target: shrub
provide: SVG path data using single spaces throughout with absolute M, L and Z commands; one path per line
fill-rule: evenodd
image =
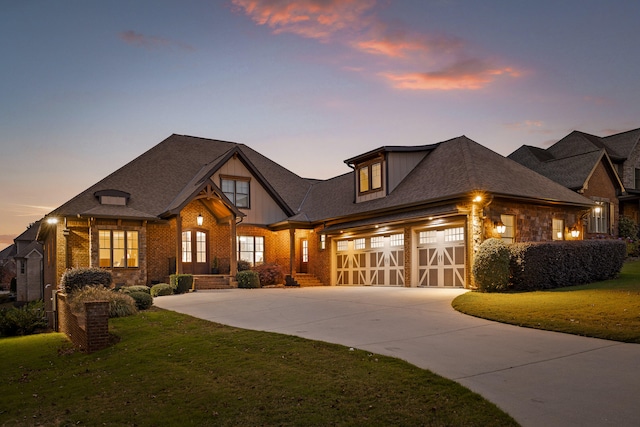
M 241 271 L 237 274 L 236 278 L 238 282 L 238 288 L 260 288 L 260 280 L 259 275 L 256 271 L 246 270 L 245 271 Z
M 173 293 L 173 287 L 169 284 L 164 283 L 160 283 L 155 285 L 151 287 L 150 294 L 153 297 L 163 296 L 168 295 L 172 295 Z
M 44 307 L 44 302 L 41 300 L 30 302 L 19 308 L 13 307 L 6 309 L 0 309 L 0 336 L 29 335 L 47 327 L 46 313 Z
M 136 306 L 137 310 L 145 310 L 149 308 L 153 305 L 153 297 L 149 293 L 145 292 L 132 292 L 127 295 L 134 299 Z
M 110 271 L 99 268 L 74 268 L 66 271 L 61 278 L 59 288 L 64 292 L 68 294 L 72 293 L 75 289 L 80 289 L 88 285 L 101 285 L 105 287 L 110 287 L 112 282 L 112 275 Z
M 237 268 L 238 272 L 242 271 L 246 271 L 251 269 L 251 265 L 248 261 L 242 260 L 238 260 L 237 264 Z
M 252 270 L 258 273 L 261 286 L 264 286 L 280 284 L 284 282 L 284 276 L 285 276 L 283 268 L 279 264 L 273 263 L 263 264 L 256 267 Z
M 193 276 L 189 274 L 174 274 L 170 276 L 170 285 L 173 287 L 174 293 L 179 294 L 185 293 L 189 291 L 192 287 L 193 281 Z
M 109 301 L 109 318 L 120 317 L 124 317 L 135 314 L 137 311 L 135 300 L 130 296 L 121 292 L 116 292 L 101 286 L 87 286 L 81 289 L 77 289 L 69 295 L 69 301 L 72 311 L 79 313 L 84 312 L 84 303 L 91 301 Z
M 518 243 L 511 245 L 511 262 L 510 267 L 512 284 L 516 290 L 527 290 L 548 289 L 595 282 L 615 277 L 622 267 L 626 254 L 626 246 L 624 241 L 618 240 L 589 240 L 585 241 L 575 241 L 530 243 Z
M 635 240 L 638 238 L 638 233 L 639 229 L 637 224 L 631 219 L 625 216 L 620 216 L 618 226 L 618 235 L 623 238 Z
M 124 293 L 129 294 L 136 292 L 141 292 L 145 293 L 150 294 L 150 289 L 148 286 L 142 285 L 135 285 L 131 286 L 125 286 L 121 288 L 120 287 L 120 291 Z
M 508 247 L 501 239 L 491 238 L 484 241 L 480 246 L 475 256 L 472 270 L 478 290 L 482 292 L 493 292 L 506 290 L 509 282 L 509 276 L 510 254 Z

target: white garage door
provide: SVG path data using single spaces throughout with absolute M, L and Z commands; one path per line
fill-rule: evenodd
M 417 236 L 418 244 L 417 249 L 419 286 L 442 287 L 465 287 L 465 242 L 464 227 L 453 227 L 440 230 L 432 230 L 418 231 Z
M 366 236 L 345 240 L 338 240 L 337 245 L 336 266 L 337 276 L 336 285 L 404 285 L 404 233 L 381 236 Z

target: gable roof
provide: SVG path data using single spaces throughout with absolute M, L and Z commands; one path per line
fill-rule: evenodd
M 0 261 L 3 261 L 11 259 L 16 253 L 16 244 L 12 244 L 1 250 L 0 251 Z
M 53 211 L 48 215 L 55 216 L 117 216 L 144 219 L 160 218 L 169 214 L 197 192 L 200 185 L 224 164 L 223 160 L 234 153 L 238 153 L 245 161 L 251 171 L 260 181 L 264 181 L 267 190 L 286 212 L 293 213 L 303 200 L 312 182 L 304 179 L 291 172 L 244 145 L 236 143 L 174 134 Z M 101 205 L 94 194 L 102 190 L 117 190 L 131 195 L 126 206 Z
M 625 159 L 629 158 L 632 152 L 635 148 L 640 140 L 640 128 L 608 136 L 601 138 L 608 150 L 614 150 L 620 156 Z
M 358 203 L 354 202 L 354 172 L 315 184 L 301 209 L 311 221 L 342 218 L 352 215 L 388 212 L 393 210 L 414 208 L 420 205 L 446 203 L 457 198 L 467 197 L 474 192 L 481 191 L 497 196 L 582 206 L 591 206 L 592 202 L 584 197 L 521 165 L 473 141 L 465 136 L 421 148 L 429 152 L 424 158 L 390 194 L 383 198 Z

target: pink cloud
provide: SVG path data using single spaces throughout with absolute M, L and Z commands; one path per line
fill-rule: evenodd
M 175 42 L 165 39 L 159 37 L 149 36 L 130 30 L 119 33 L 119 38 L 128 44 L 140 46 L 146 48 L 168 48 L 177 47 L 186 50 L 195 50 L 192 46 L 183 43 Z
M 232 3 L 247 14 L 251 19 L 259 25 L 266 25 L 273 29 L 275 33 L 293 33 L 307 38 L 326 39 L 332 34 L 338 31 L 362 25 L 365 13 L 375 6 L 375 0 L 233 0 Z
M 518 72 L 512 68 L 508 67 L 502 68 L 494 68 L 487 64 L 483 61 L 475 59 L 468 59 L 456 63 L 439 71 L 411 73 L 381 73 L 380 75 L 390 81 L 393 87 L 398 89 L 421 90 L 439 90 L 443 91 L 454 90 L 476 90 L 481 89 L 493 81 L 499 76 L 504 75 L 514 77 L 520 76 Z

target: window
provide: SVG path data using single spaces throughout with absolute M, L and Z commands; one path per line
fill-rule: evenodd
M 502 236 L 502 240 L 506 243 L 514 243 L 515 239 L 515 215 L 500 215 L 501 221 L 505 226 L 505 231 Z
M 221 178 L 221 188 L 226 197 L 238 208 L 250 208 L 249 186 L 249 182 L 248 178 L 236 178 L 232 179 L 228 178 Z
M 635 173 L 635 177 L 634 175 L 635 181 L 635 189 L 640 189 L 640 169 L 636 168 L 634 169 Z
M 564 240 L 564 220 L 560 219 L 553 219 L 552 226 L 552 239 L 555 240 Z
M 238 259 L 246 261 L 252 266 L 258 265 L 264 263 L 264 237 L 260 236 L 238 236 Z
M 309 257 L 309 251 L 308 244 L 308 240 L 304 239 L 301 243 L 302 243 L 302 262 L 304 263 L 308 263 Z
M 384 247 L 384 237 L 382 236 L 371 237 L 371 248 L 379 248 Z
M 192 234 L 190 231 L 182 232 L 182 262 L 188 263 L 192 262 L 192 245 L 191 238 Z
M 354 239 L 354 249 L 358 250 L 365 249 L 366 244 L 366 240 L 364 238 Z
M 463 241 L 464 239 L 464 228 L 462 227 L 458 227 L 454 228 L 444 229 L 444 238 L 445 242 Z
M 390 244 L 392 247 L 395 246 L 403 246 L 404 244 L 404 234 L 395 234 L 390 236 Z
M 196 235 L 196 262 L 201 263 L 205 263 L 207 259 L 206 252 L 206 233 L 197 230 Z
M 20 268 L 20 274 L 25 274 L 26 270 L 25 264 L 27 263 L 23 260 L 18 260 L 19 270 Z
M 591 209 L 589 221 L 589 233 L 608 233 L 608 221 L 609 203 L 604 202 L 600 201 L 595 203 L 598 205 Z
M 320 234 L 320 250 L 325 250 L 326 248 L 326 235 L 322 234 L 321 236 Z
M 99 230 L 98 244 L 99 246 L 99 267 L 136 268 L 139 266 L 139 240 L 138 231 L 110 230 Z
M 346 251 L 348 248 L 348 241 L 346 240 L 342 240 L 337 242 L 337 250 L 340 251 Z
M 437 236 L 437 232 L 433 230 L 431 231 L 423 231 L 419 232 L 419 244 L 425 244 L 436 243 Z
M 364 193 L 381 189 L 382 187 L 382 162 L 376 162 L 368 165 L 363 166 L 358 169 L 359 185 L 359 192 Z

